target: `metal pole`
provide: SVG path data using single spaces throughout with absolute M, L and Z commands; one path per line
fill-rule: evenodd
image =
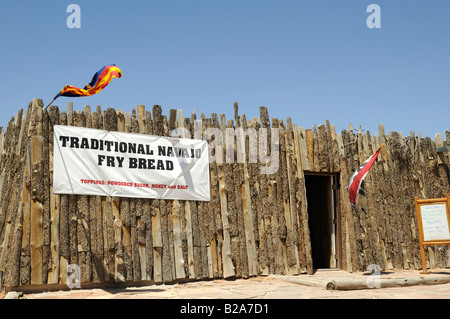
M 47 110 L 50 105 L 57 99 L 55 97 L 47 106 L 46 108 L 45 106 L 45 110 Z

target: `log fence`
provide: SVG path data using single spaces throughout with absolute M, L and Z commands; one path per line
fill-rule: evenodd
M 70 101 L 65 112 L 54 106 L 45 111 L 41 100 L 35 98 L 27 109 L 19 111 L 4 130 L 0 128 L 0 270 L 3 286 L 11 287 L 35 285 L 65 285 L 68 279 L 67 266 L 75 264 L 79 266 L 82 283 L 105 283 L 150 281 L 156 283 L 166 283 L 193 279 L 244 278 L 273 274 L 288 275 L 314 274 L 307 206 L 317 204 L 306 200 L 305 174 L 332 174 L 338 178 L 338 235 L 335 239 L 339 256 L 339 268 L 352 272 L 364 270 L 373 263 L 384 269 L 421 269 L 421 260 L 414 197 L 424 198 L 443 197 L 450 192 L 450 153 L 439 151 L 450 145 L 450 131 L 446 132 L 445 140 L 439 133 L 433 139 L 411 132 L 407 137 L 395 131 L 385 135 L 383 124 L 375 135 L 352 127 L 338 134 L 334 125 L 327 122 L 306 130 L 290 120 L 270 119 L 267 107 L 260 107 L 260 118 L 247 119 L 244 114 L 239 114 L 236 102 L 234 119 L 226 119 L 224 114 L 212 114 L 211 118 L 193 113 L 185 118 L 182 110 L 171 109 L 165 116 L 161 106 L 155 105 L 150 111 L 140 104 L 130 113 L 110 108 L 92 110 L 89 106 L 75 112 Z M 53 128 L 55 124 L 161 136 L 175 133 L 209 140 L 212 160 L 210 164 L 211 202 L 52 194 L 53 169 Z M 382 144 L 386 145 L 366 179 L 367 205 L 364 213 L 358 215 L 351 208 L 346 188 L 353 171 Z M 450 265 L 447 246 L 426 247 L 428 265 L 432 268 L 444 268 Z M 277 158 L 278 170 L 260 174 L 271 165 L 261 159 Z M 266 139 L 266 143 L 255 143 L 251 132 L 256 132 L 256 142 Z M 256 151 L 259 157 L 256 162 L 249 156 Z M 261 136 L 260 128 L 267 129 L 267 136 Z M 225 138 L 231 129 L 234 134 L 231 138 Z

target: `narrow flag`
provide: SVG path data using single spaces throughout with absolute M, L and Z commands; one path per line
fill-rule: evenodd
M 90 96 L 98 93 L 106 87 L 114 77 L 121 78 L 122 72 L 117 66 L 113 64 L 104 67 L 97 72 L 93 77 L 90 83 L 86 85 L 83 89 L 73 86 L 67 85 L 56 95 L 54 99 L 58 98 L 60 96 L 76 97 L 85 96 Z
M 351 177 L 348 188 L 350 201 L 353 207 L 356 205 L 357 197 L 360 192 L 364 192 L 363 187 L 363 183 L 366 176 L 373 164 L 376 160 L 381 148 L 381 147 L 364 162 Z
M 58 97 L 62 96 L 73 97 L 90 96 L 98 93 L 104 89 L 111 81 L 113 77 L 122 78 L 122 71 L 114 64 L 111 65 L 108 65 L 102 68 L 96 73 L 94 75 L 90 83 L 88 84 L 82 89 L 78 87 L 67 85 L 59 92 L 45 109 L 47 109 Z

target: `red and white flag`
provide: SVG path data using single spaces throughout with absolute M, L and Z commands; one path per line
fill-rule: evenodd
M 350 201 L 353 206 L 356 205 L 357 197 L 360 192 L 363 191 L 362 187 L 364 179 L 369 171 L 373 164 L 376 160 L 381 148 L 381 147 L 364 162 L 351 177 L 348 188 Z

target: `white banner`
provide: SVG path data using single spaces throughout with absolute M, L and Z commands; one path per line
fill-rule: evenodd
M 149 135 L 114 132 L 78 127 L 54 125 L 54 156 L 53 193 L 58 194 L 71 194 L 169 199 L 210 201 L 209 167 L 209 156 L 207 141 L 178 138 L 161 137 Z

